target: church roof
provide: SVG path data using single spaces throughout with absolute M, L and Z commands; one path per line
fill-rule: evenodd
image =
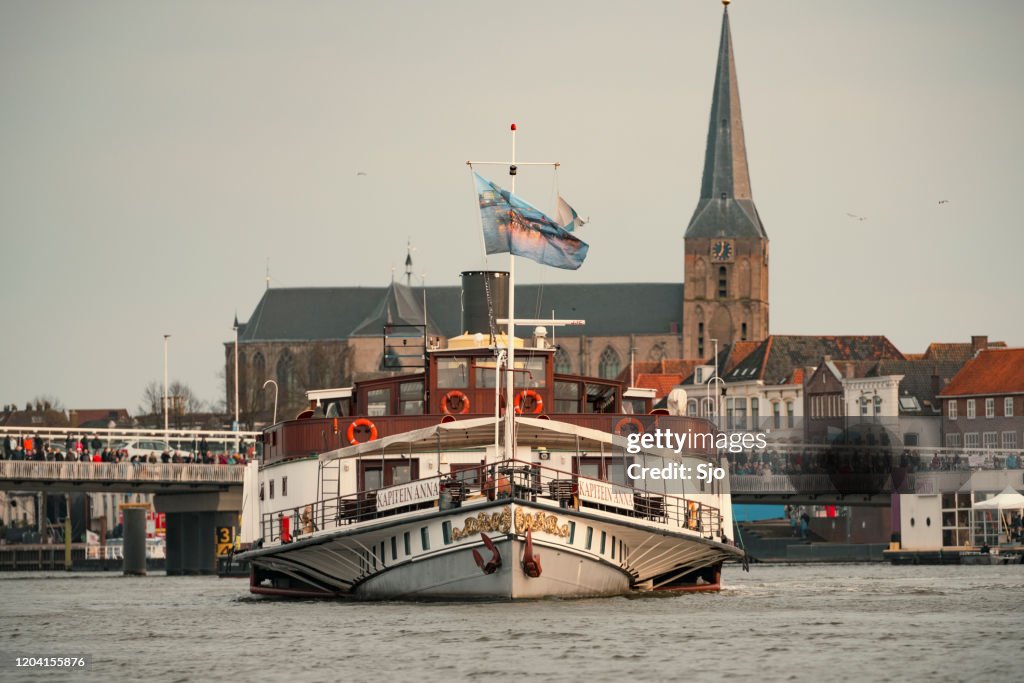
M 679 283 L 605 283 L 589 284 L 518 285 L 516 289 L 517 318 L 551 317 L 585 319 L 584 327 L 557 328 L 555 336 L 617 336 L 633 334 L 677 334 L 682 328 L 683 286 Z M 421 301 L 422 289 L 397 286 L 409 290 L 407 294 L 394 293 L 389 304 L 388 287 L 268 288 L 244 327 L 240 326 L 239 342 L 344 340 L 355 334 L 380 334 L 381 322 L 389 312 L 405 317 L 412 308 L 398 303 L 403 297 Z M 449 337 L 461 334 L 461 288 L 457 286 L 427 287 L 427 306 L 432 325 Z
M 386 325 L 423 325 L 424 319 L 422 289 L 416 292 L 409 286 L 393 281 L 390 286 L 386 288 L 375 309 L 348 336 L 381 336 Z M 436 335 L 442 333 L 435 322 L 429 318 L 428 323 L 428 335 Z
M 724 14 L 710 117 L 700 199 L 686 231 L 686 238 L 719 236 L 768 238 L 752 199 L 740 102 L 727 8 Z

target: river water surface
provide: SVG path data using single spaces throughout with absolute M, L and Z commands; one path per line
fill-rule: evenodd
M 886 565 L 754 566 L 749 574 L 728 566 L 722 593 L 706 595 L 641 595 L 629 598 L 515 603 L 363 603 L 277 600 L 249 596 L 245 580 L 151 575 L 140 579 L 107 574 L 0 574 L 0 681 L 418 681 L 505 680 L 530 681 L 797 680 L 1020 680 L 1024 675 L 1024 567 L 893 567 Z M 14 656 L 83 656 L 89 657 L 88 669 L 71 673 L 13 667 Z

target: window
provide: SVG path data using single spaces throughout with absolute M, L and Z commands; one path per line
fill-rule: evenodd
M 773 427 L 777 429 L 781 428 L 781 403 L 777 401 L 773 401 L 772 403 Z
M 601 533 L 599 553 L 603 555 L 606 549 L 606 532 L 602 531 Z
M 867 401 L 866 397 L 861 396 L 859 400 L 860 411 L 860 415 L 862 418 L 866 418 L 868 414 Z
M 617 540 L 615 536 L 612 536 L 611 541 L 611 559 L 615 559 L 616 555 L 616 546 Z
M 1002 447 L 1004 448 L 1013 449 L 1017 448 L 1017 435 L 1015 431 L 1007 431 L 1002 433 Z
M 998 448 L 998 432 L 983 432 L 983 446 L 986 448 Z
M 604 349 L 599 359 L 599 376 L 606 379 L 612 379 L 616 378 L 620 371 L 620 360 L 619 356 L 613 348 L 609 346 Z
M 430 550 L 429 533 L 428 527 L 421 527 L 421 546 L 423 551 Z
M 275 495 L 275 489 L 274 480 L 272 479 L 270 480 L 269 493 L 269 497 L 270 499 L 274 499 Z
M 1013 417 L 1014 413 L 1013 397 L 1005 397 L 1004 400 L 1004 417 Z
M 786 402 L 787 420 L 787 424 L 789 428 L 793 428 L 795 424 L 794 402 L 791 400 Z
M 437 360 L 437 368 L 438 388 L 451 389 L 455 388 L 460 389 L 468 388 L 468 359 L 464 358 L 442 358 Z
M 406 556 L 411 556 L 411 539 L 410 532 L 407 531 L 403 533 L 404 552 Z
M 554 413 L 574 413 L 579 411 L 579 404 L 580 386 L 577 382 L 556 381 L 554 388 Z
M 452 542 L 452 524 L 449 520 L 442 523 L 443 541 L 445 545 L 450 545 Z
M 985 418 L 995 418 L 995 398 L 985 398 Z
M 751 410 L 751 420 L 752 424 L 751 428 L 756 431 L 759 427 L 759 398 L 753 397 L 750 404 Z
M 747 323 L 745 322 L 741 324 L 741 340 L 743 341 L 747 341 Z
M 563 348 L 559 347 L 554 356 L 554 372 L 561 374 L 568 374 L 572 372 L 572 368 L 571 359 L 567 351 Z
M 727 297 L 728 283 L 727 268 L 724 266 L 720 266 L 718 274 L 719 277 L 718 282 L 718 297 L 723 298 Z
M 964 434 L 964 446 L 967 448 L 978 448 L 980 444 L 979 433 L 975 432 Z
M 698 325 L 698 355 L 703 359 L 704 349 L 704 323 L 700 322 Z
M 976 416 L 975 399 L 968 399 L 966 403 L 967 411 L 967 419 L 975 419 Z
M 903 437 L 904 445 L 910 447 L 915 447 L 919 445 L 919 435 L 916 433 L 906 433 Z
M 958 416 L 957 405 L 957 401 L 955 399 L 947 401 L 947 413 L 948 419 L 952 420 L 956 420 Z
M 281 493 L 282 496 L 287 496 L 287 476 L 283 476 L 282 478 Z
M 524 357 L 517 354 L 515 360 L 515 366 L 517 370 L 526 370 L 526 372 L 516 372 L 514 375 L 514 384 L 516 388 L 542 388 L 546 386 L 546 358 L 542 356 L 530 357 Z M 493 376 L 494 373 L 489 373 Z
M 397 544 L 397 537 L 392 536 L 390 539 L 391 555 L 392 561 L 396 561 L 398 557 Z
M 575 531 L 576 525 L 574 521 L 569 521 L 569 531 L 568 544 L 573 546 L 574 542 Z
M 876 395 L 873 399 L 873 409 L 874 407 L 873 417 L 875 422 L 878 422 L 881 412 L 882 398 Z
M 946 447 L 953 448 L 957 448 L 961 447 L 961 433 L 950 433 L 946 435 Z
M 423 381 L 409 382 L 402 383 L 399 387 L 399 412 L 403 415 L 419 415 L 423 414 Z
M 593 528 L 588 525 L 586 534 L 585 545 L 585 549 L 590 550 L 592 546 L 593 536 Z
M 381 388 L 367 391 L 367 414 L 372 417 L 375 416 L 383 416 L 391 414 L 390 406 L 391 392 L 391 388 Z

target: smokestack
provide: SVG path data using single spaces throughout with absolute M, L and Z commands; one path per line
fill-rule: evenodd
M 985 350 L 988 346 L 988 335 L 976 335 L 971 337 L 972 353 L 976 356 L 981 350 Z
M 492 320 L 508 317 L 508 272 L 498 271 L 466 271 L 461 273 L 462 283 L 462 323 L 461 332 L 472 334 L 479 333 L 485 335 L 489 340 Z M 499 333 L 502 331 L 495 322 L 495 331 Z

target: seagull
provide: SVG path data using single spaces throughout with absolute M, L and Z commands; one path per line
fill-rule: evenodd
M 355 175 L 360 176 L 367 176 L 368 174 L 366 172 L 360 171 Z
M 939 200 L 938 203 L 939 205 L 949 203 L 949 200 L 945 199 L 941 200 Z
M 859 216 L 851 213 L 847 212 L 847 216 L 856 220 L 861 221 L 867 220 L 866 217 Z

